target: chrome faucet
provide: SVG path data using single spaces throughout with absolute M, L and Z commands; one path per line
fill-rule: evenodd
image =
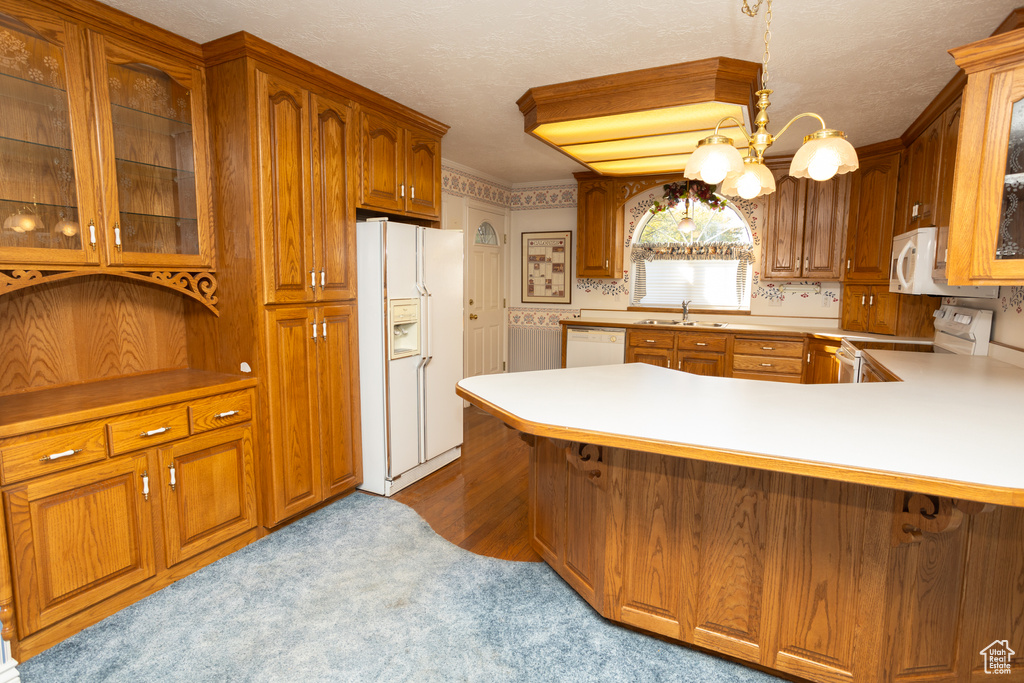
M 691 302 L 684 300 L 682 303 L 682 322 L 688 322 L 688 307 Z

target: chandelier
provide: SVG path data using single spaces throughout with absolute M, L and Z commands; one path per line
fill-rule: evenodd
M 827 128 L 823 118 L 813 113 L 803 113 L 795 116 L 775 135 L 766 130 L 770 120 L 767 111 L 770 105 L 769 97 L 773 91 L 767 88 L 772 0 L 757 0 L 752 9 L 744 0 L 742 12 L 751 17 L 756 17 L 762 3 L 766 1 L 763 63 L 761 89 L 756 92 L 758 113 L 754 121 L 756 128 L 753 134 L 748 133 L 742 122 L 730 116 L 718 120 L 714 134 L 699 141 L 696 149 L 685 165 L 684 176 L 689 179 L 699 179 L 711 185 L 721 184 L 720 190 L 722 194 L 750 199 L 774 192 L 775 182 L 772 173 L 764 164 L 764 152 L 798 120 L 807 117 L 816 118 L 821 124 L 821 129 L 804 137 L 804 143 L 792 159 L 789 175 L 799 178 L 809 177 L 818 181 L 828 180 L 838 173 L 846 173 L 857 169 L 859 165 L 855 150 L 842 131 Z M 731 138 L 720 134 L 721 127 L 728 122 L 734 123 L 747 142 L 747 155 L 743 158 Z

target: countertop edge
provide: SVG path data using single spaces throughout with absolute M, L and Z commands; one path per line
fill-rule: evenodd
M 914 492 L 1014 507 L 1024 507 L 1024 489 L 1011 488 L 851 466 L 817 462 L 786 457 L 717 449 L 672 442 L 645 439 L 609 433 L 560 427 L 523 419 L 505 410 L 457 384 L 456 392 L 460 397 L 501 420 L 511 428 L 536 436 L 646 452 L 777 472 Z

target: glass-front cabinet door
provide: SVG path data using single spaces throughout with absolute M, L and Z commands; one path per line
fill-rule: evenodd
M 107 258 L 110 263 L 130 266 L 180 268 L 207 268 L 213 265 L 212 218 L 203 72 L 197 65 L 171 63 L 165 58 L 90 32 L 89 40 L 93 63 L 94 92 L 98 121 Z
M 96 232 L 96 197 L 92 189 L 93 159 L 87 112 L 85 52 L 82 33 L 76 25 L 38 9 L 19 17 L 19 7 L 5 0 L 0 0 L 0 223 L 0 267 L 53 265 L 74 266 L 97 264 L 100 258 Z
M 1024 284 L 1024 32 L 1012 31 L 952 50 L 957 62 L 969 75 L 964 92 L 957 154 L 947 268 L 948 284 Z

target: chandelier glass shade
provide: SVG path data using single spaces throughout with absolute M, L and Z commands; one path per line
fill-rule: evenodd
M 740 172 L 729 174 L 720 187 L 720 193 L 730 196 L 737 196 L 748 200 L 774 192 L 776 188 L 774 176 L 766 166 L 755 158 L 748 157 L 742 160 L 742 167 Z

